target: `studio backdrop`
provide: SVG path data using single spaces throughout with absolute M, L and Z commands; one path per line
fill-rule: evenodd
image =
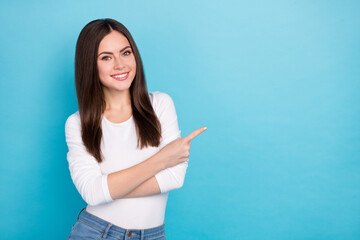
M 165 219 L 167 238 L 171 240 L 209 239 L 286 240 L 292 239 L 341 240 L 360 239 L 360 13 L 360 1 L 299 1 L 295 0 L 253 1 L 119 1 L 83 1 L 14 1 L 0 2 L 0 60 L 1 144 L 0 189 L 1 239 L 66 239 L 79 212 L 86 204 L 72 183 L 66 157 L 67 151 L 64 129 L 66 118 L 78 110 L 74 82 L 74 60 L 76 40 L 82 28 L 92 20 L 100 18 L 113 18 L 124 24 L 132 33 L 143 60 L 148 90 L 165 92 L 171 96 L 175 105 L 182 137 L 203 126 L 208 126 L 207 130 L 192 141 L 189 165 L 183 187 L 170 192 Z

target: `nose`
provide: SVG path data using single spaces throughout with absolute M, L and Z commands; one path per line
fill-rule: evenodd
M 114 68 L 115 70 L 119 70 L 124 68 L 124 63 L 119 59 L 115 57 L 114 62 Z

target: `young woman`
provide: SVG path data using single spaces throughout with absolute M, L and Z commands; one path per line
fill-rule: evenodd
M 126 27 L 112 19 L 99 19 L 88 23 L 81 32 L 77 40 L 75 59 L 75 81 L 79 111 L 68 117 L 65 126 L 66 141 L 69 151 L 67 155 L 71 177 L 75 186 L 88 206 L 81 210 L 77 220 L 73 226 L 68 239 L 166 239 L 164 219 L 167 200 L 169 191 L 182 187 L 187 169 L 191 140 L 207 129 L 204 127 L 196 130 L 186 137 L 181 138 L 174 103 L 169 95 L 158 91 L 148 93 L 141 58 L 135 42 Z

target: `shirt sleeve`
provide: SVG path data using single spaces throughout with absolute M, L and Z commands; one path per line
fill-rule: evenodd
M 179 130 L 177 116 L 174 104 L 170 96 L 165 93 L 158 92 L 155 96 L 157 114 L 161 123 L 162 129 L 162 136 L 159 148 L 161 149 L 169 143 L 179 137 L 181 137 L 181 131 Z M 175 166 L 165 169 L 161 171 L 155 175 L 160 189 L 162 193 L 168 192 L 175 189 L 181 188 L 183 185 L 188 165 L 188 160 Z
M 65 124 L 65 133 L 68 150 L 67 157 L 71 178 L 76 188 L 84 200 L 89 205 L 98 205 L 109 202 L 113 200 L 110 195 L 107 182 L 107 174 L 102 174 L 99 164 L 96 160 L 86 149 L 83 143 L 81 135 L 81 129 L 80 116 L 77 112 L 68 118 Z

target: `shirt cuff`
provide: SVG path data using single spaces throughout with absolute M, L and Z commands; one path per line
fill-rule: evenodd
M 102 177 L 102 187 L 105 198 L 105 200 L 106 202 L 110 202 L 114 200 L 111 197 L 108 186 L 107 179 L 108 174 L 104 175 Z
M 155 177 L 158 183 L 161 193 L 163 193 L 167 192 L 166 185 L 167 184 L 163 184 L 166 182 L 166 176 L 162 175 L 160 171 L 159 173 L 156 174 Z

